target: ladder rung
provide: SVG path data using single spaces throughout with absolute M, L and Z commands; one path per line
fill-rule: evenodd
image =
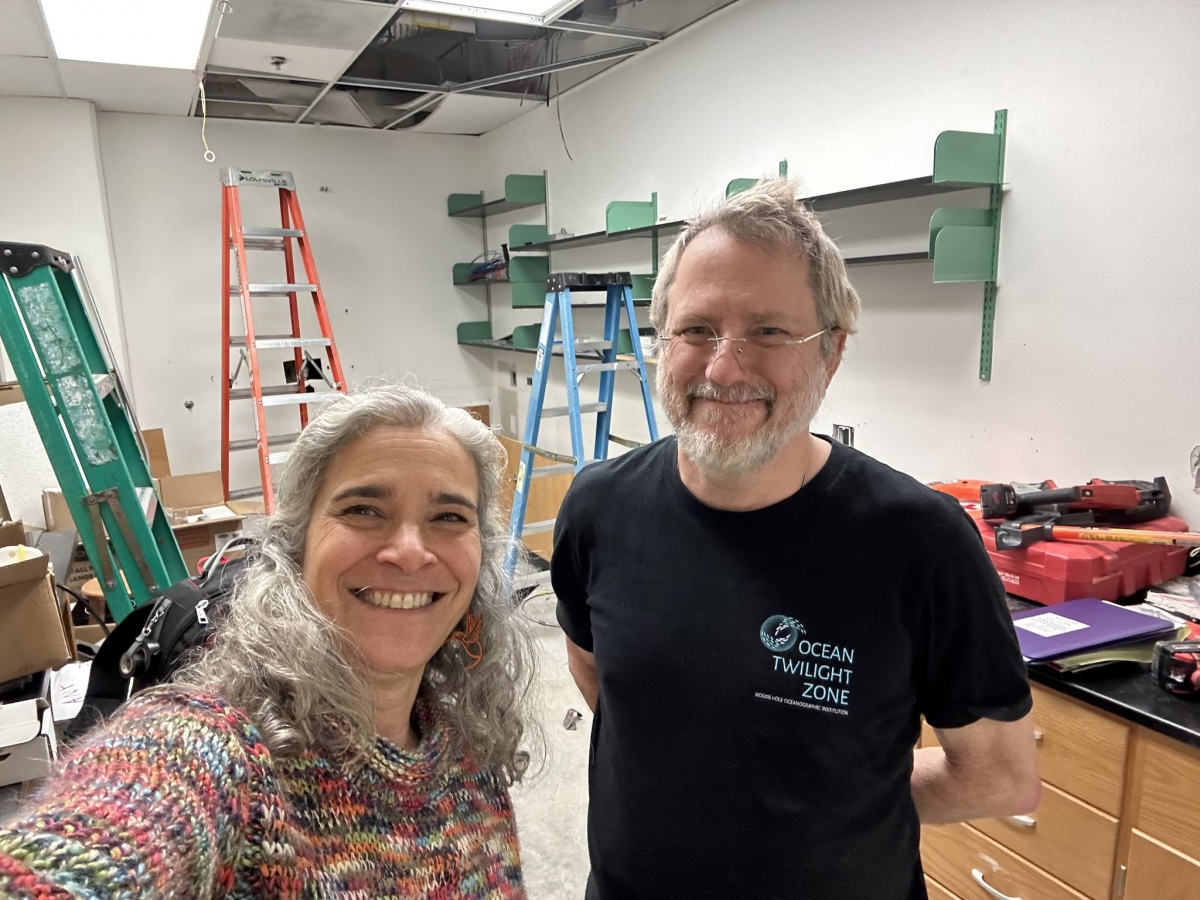
M 274 406 L 301 405 L 313 403 L 327 402 L 341 398 L 346 395 L 339 391 L 323 391 L 325 392 L 301 393 L 293 393 L 284 395 L 264 396 L 261 404 L 265 407 Z
M 282 251 L 284 248 L 284 243 L 282 239 L 265 238 L 244 238 L 243 245 L 246 250 Z M 235 240 L 230 239 L 230 247 L 236 249 L 237 245 Z
M 230 442 L 229 447 L 230 451 L 250 450 L 257 449 L 258 443 L 257 438 L 250 438 Z M 268 445 L 281 446 L 285 446 L 294 442 L 299 436 L 299 432 L 275 436 L 268 436 Z
M 289 335 L 265 335 L 256 338 L 255 343 L 256 349 L 287 349 L 329 346 L 331 342 L 325 338 L 300 338 Z M 234 347 L 246 347 L 246 339 L 244 335 L 231 338 L 230 345 Z
M 604 340 L 576 340 L 574 346 L 577 351 L 602 350 L 611 348 L 611 342 Z
M 575 469 L 574 465 L 565 463 L 533 468 L 530 473 L 532 478 L 550 477 L 562 474 L 572 473 Z
M 581 374 L 586 374 L 595 372 L 612 371 L 632 369 L 637 369 L 638 365 L 637 360 L 631 361 L 620 361 L 608 363 L 594 363 L 577 366 L 577 372 Z
M 304 237 L 304 232 L 299 229 L 265 226 L 243 226 L 241 229 L 243 236 L 262 237 L 273 237 L 277 238 L 288 237 Z
M 317 291 L 317 285 L 306 283 L 289 284 L 285 283 L 250 283 L 247 287 L 249 293 L 258 296 L 287 296 L 291 293 L 311 293 Z M 240 293 L 240 286 L 234 283 L 230 288 L 230 295 L 236 295 Z
M 93 379 L 96 390 L 101 400 L 113 391 L 115 386 L 113 377 L 108 374 L 93 374 Z
M 529 523 L 524 526 L 522 530 L 522 536 L 526 536 L 549 532 L 554 529 L 555 520 L 552 519 L 539 522 Z
M 569 407 L 565 406 L 559 407 L 544 407 L 541 414 L 543 418 L 563 417 L 569 415 Z M 582 414 L 597 412 L 604 412 L 607 408 L 607 404 L 602 402 L 580 404 L 579 411 Z
M 280 450 L 268 453 L 268 461 L 269 465 L 279 465 L 286 462 L 290 453 L 290 450 Z
M 227 499 L 231 501 L 259 497 L 263 495 L 262 486 L 257 487 L 243 488 L 230 491 Z

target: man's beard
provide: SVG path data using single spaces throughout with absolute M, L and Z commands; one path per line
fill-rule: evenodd
M 739 477 L 764 466 L 798 435 L 807 431 L 824 398 L 826 390 L 824 367 L 819 357 L 809 371 L 800 371 L 781 401 L 770 385 L 743 383 L 722 387 L 700 378 L 682 388 L 674 381 L 669 363 L 660 367 L 657 389 L 666 414 L 674 428 L 679 445 L 688 459 L 708 477 L 716 481 L 725 481 Z M 747 414 L 749 409 L 724 410 L 709 404 L 704 414 L 705 424 L 696 422 L 694 405 L 700 399 L 738 403 L 758 400 L 765 403 L 767 416 L 762 425 L 748 434 L 734 436 L 723 433 L 724 426 Z

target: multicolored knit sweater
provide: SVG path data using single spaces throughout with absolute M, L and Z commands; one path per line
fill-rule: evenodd
M 380 737 L 361 768 L 342 769 L 316 751 L 288 760 L 274 759 L 245 715 L 214 696 L 173 689 L 131 699 L 121 713 L 76 751 L 38 797 L 37 806 L 0 830 L 0 897 L 29 898 L 356 898 L 382 897 L 469 900 L 524 897 L 513 812 L 507 790 L 493 774 L 460 757 L 439 770 L 436 765 L 447 746 L 444 724 L 428 709 L 418 711 L 421 745 L 411 753 Z

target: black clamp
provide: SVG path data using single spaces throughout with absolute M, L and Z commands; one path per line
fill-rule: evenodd
M 7 242 L 0 242 L 0 269 L 5 275 L 22 278 L 40 266 L 52 266 L 68 273 L 72 271 L 73 265 L 69 254 L 41 245 Z
M 556 293 L 566 290 L 605 290 L 611 286 L 632 286 L 632 275 L 628 272 L 590 273 L 571 272 L 573 273 L 552 273 L 547 280 L 547 293 Z

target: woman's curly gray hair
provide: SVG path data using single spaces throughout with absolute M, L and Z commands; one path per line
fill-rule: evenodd
M 381 426 L 447 432 L 471 455 L 478 477 L 482 565 L 470 610 L 482 617 L 483 660 L 469 672 L 459 643 L 443 645 L 427 665 L 419 696 L 438 706 L 446 720 L 452 750 L 469 752 L 477 763 L 493 767 L 509 783 L 520 778 L 528 758 L 517 750 L 531 723 L 526 713 L 536 666 L 532 640 L 512 599 L 503 564 L 508 539 L 500 507 L 500 490 L 506 452 L 492 433 L 465 410 L 449 407 L 422 389 L 391 385 L 370 388 L 333 402 L 311 421 L 294 443 L 277 486 L 275 513 L 266 520 L 258 557 L 234 590 L 228 614 L 211 648 L 180 671 L 174 681 L 213 691 L 247 713 L 274 754 L 287 758 L 316 745 L 336 756 L 357 757 L 376 740 L 372 695 L 345 634 L 318 610 L 301 576 L 304 548 L 313 502 L 336 455 L 354 441 Z

